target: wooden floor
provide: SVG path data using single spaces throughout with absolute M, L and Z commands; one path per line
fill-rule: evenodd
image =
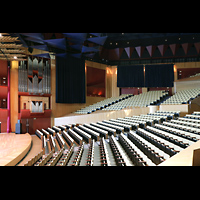
M 32 140 L 32 144 L 30 149 L 28 153 L 23 160 L 19 161 L 21 162 L 16 165 L 18 166 L 23 166 L 27 161 L 31 159 L 36 155 L 41 152 L 42 148 L 41 147 L 41 140 L 35 135 L 31 135 Z
M 26 133 L 26 134 L 5 133 L 0 133 L 0 166 L 15 166 L 27 153 L 30 150 L 32 142 L 32 138 L 30 134 Z

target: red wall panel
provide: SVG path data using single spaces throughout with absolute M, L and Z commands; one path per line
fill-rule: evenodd
M 87 96 L 98 96 L 105 97 L 105 89 L 106 77 L 106 70 L 90 67 L 87 66 Z

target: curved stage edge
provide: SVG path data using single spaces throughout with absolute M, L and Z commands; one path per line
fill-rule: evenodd
M 21 161 L 23 157 L 27 154 L 31 147 L 32 139 L 31 135 L 28 133 L 24 134 L 6 133 L 1 133 L 0 136 L 0 166 L 14 166 L 19 162 Z

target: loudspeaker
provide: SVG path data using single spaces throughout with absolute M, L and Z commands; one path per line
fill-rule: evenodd
M 19 119 L 17 124 L 16 122 L 15 129 L 15 133 L 18 134 L 22 134 L 22 122 L 21 124 Z

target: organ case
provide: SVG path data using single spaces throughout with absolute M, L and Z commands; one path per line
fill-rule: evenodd
M 27 61 L 20 61 L 19 63 L 19 67 L 18 72 L 19 70 L 18 92 L 27 92 L 35 94 L 42 94 L 40 93 L 46 94 L 50 94 L 51 92 L 51 71 L 50 60 L 45 58 L 39 58 L 32 56 L 28 56 L 28 57 Z

